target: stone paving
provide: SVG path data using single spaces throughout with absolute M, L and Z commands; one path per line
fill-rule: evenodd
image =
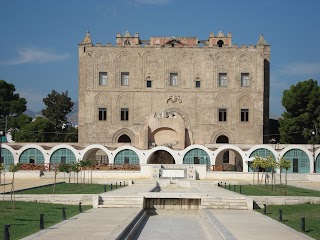
M 87 239 L 94 238 L 95 240 L 104 239 L 115 239 L 117 234 L 138 214 L 141 209 L 137 208 L 97 208 L 78 215 L 70 219 L 30 236 L 24 239 Z M 212 221 L 226 229 L 231 237 L 227 239 L 312 239 L 307 236 L 288 227 L 268 217 L 251 210 L 218 210 L 208 209 L 212 215 Z M 138 239 L 210 239 L 207 230 L 198 215 L 188 214 L 167 213 L 149 217 L 144 229 L 142 230 Z M 162 189 L 168 192 L 196 192 L 210 196 L 228 197 L 232 196 L 238 196 L 239 194 L 208 184 L 204 185 L 198 185 L 191 188 L 178 188 L 174 185 Z M 113 192 L 122 195 L 142 195 L 145 190 L 153 187 L 149 185 L 134 185 L 125 188 L 119 189 Z M 15 185 L 17 189 L 48 184 L 52 183 L 52 179 L 42 179 L 36 180 L 17 180 Z M 320 183 L 309 183 L 301 182 L 290 185 L 315 189 L 320 189 Z

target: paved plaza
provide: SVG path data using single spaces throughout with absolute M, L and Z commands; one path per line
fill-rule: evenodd
M 209 225 L 203 219 L 197 211 L 160 211 L 155 214 L 148 215 L 142 224 L 140 224 L 135 235 L 131 239 L 228 239 L 288 239 L 313 239 L 253 210 L 239 210 L 205 209 L 207 215 L 209 220 L 213 225 Z M 141 208 L 129 207 L 125 208 L 94 208 L 42 231 L 30 236 L 24 239 L 89 239 L 94 238 L 95 240 L 104 239 L 116 239 L 136 217 L 141 212 Z M 230 197 L 238 197 L 241 195 L 206 183 L 205 185 L 196 184 L 196 187 L 180 188 L 173 185 L 163 188 L 164 194 L 180 194 L 184 193 L 205 194 L 209 196 Z M 152 186 L 145 184 L 128 186 L 114 191 L 101 194 L 101 195 L 118 196 L 141 196 Z M 219 238 L 212 234 L 211 226 L 214 226 L 219 233 Z

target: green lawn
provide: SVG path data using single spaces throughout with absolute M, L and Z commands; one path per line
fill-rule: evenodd
M 80 184 L 72 183 L 63 183 L 61 184 L 56 184 L 54 193 L 53 190 L 53 186 L 48 186 L 40 187 L 32 189 L 20 191 L 15 194 L 98 194 L 104 192 L 104 184 L 86 184 L 78 183 Z M 110 185 L 106 185 L 107 189 L 107 191 L 110 191 L 111 187 Z M 113 185 L 113 190 L 115 190 L 117 186 Z M 117 188 L 120 188 L 120 185 L 118 184 Z
M 276 185 L 272 191 L 272 186 L 270 185 L 241 185 L 241 193 L 248 196 L 309 196 L 320 197 L 320 191 L 311 190 L 307 189 L 290 186 L 285 187 L 285 185 Z M 240 186 L 236 184 L 235 189 L 236 187 L 236 192 L 240 193 Z M 232 191 L 234 190 L 234 186 L 232 185 L 231 184 L 230 189 Z M 229 187 L 227 184 L 227 189 L 229 189 Z M 224 184 L 223 187 L 224 189 Z
M 300 231 L 300 227 L 301 217 L 305 217 L 305 224 L 306 234 L 313 238 L 320 240 L 320 204 L 302 204 L 300 205 L 289 205 L 271 206 L 267 206 L 267 216 L 272 218 L 278 220 L 279 213 L 279 209 L 283 210 L 282 211 L 282 219 L 283 219 L 282 223 L 296 230 Z M 263 209 L 259 209 L 255 211 L 263 213 Z
M 15 202 L 16 206 L 16 210 L 12 208 L 12 203 L 9 201 L 0 201 L 0 239 L 3 239 L 4 233 L 4 225 L 9 223 L 10 229 L 9 227 L 11 239 L 20 239 L 27 236 L 32 234 L 40 230 L 39 225 L 40 214 L 44 214 L 44 227 L 46 228 L 59 222 L 63 220 L 62 217 L 62 208 L 65 207 L 66 216 L 69 218 L 78 214 L 79 214 L 79 205 L 70 205 L 66 206 L 58 204 L 33 203 L 29 202 Z M 82 206 L 83 211 L 87 210 L 91 208 L 91 206 Z

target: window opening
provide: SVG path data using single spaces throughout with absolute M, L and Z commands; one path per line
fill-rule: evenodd
M 170 86 L 177 86 L 178 84 L 178 73 L 170 73 Z
M 121 86 L 128 86 L 129 84 L 129 72 L 121 72 Z
M 147 88 L 151 88 L 152 86 L 152 81 L 151 80 L 147 80 L 146 82 L 146 86 Z
M 244 87 L 249 87 L 249 73 L 241 73 L 241 86 Z
M 129 113 L 128 110 L 129 112 L 128 108 L 121 108 L 121 121 L 128 121 L 129 117 Z
M 222 40 L 219 40 L 217 43 L 219 47 L 222 47 L 224 43 Z
M 219 86 L 222 87 L 227 87 L 227 73 L 219 73 Z
M 107 118 L 107 109 L 105 108 L 99 108 L 99 121 L 105 121 Z
M 107 85 L 107 72 L 99 72 L 99 84 L 100 86 L 104 86 Z
M 249 109 L 241 109 L 241 122 L 248 122 L 249 120 Z
M 201 81 L 200 80 L 196 80 L 195 82 L 195 86 L 196 88 L 200 88 L 201 84 Z
M 227 121 L 227 109 L 219 109 L 219 122 L 223 122 Z

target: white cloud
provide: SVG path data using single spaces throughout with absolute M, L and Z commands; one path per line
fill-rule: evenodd
M 11 65 L 15 65 L 29 63 L 44 63 L 51 62 L 62 61 L 69 58 L 71 56 L 68 54 L 59 54 L 54 52 L 50 50 L 44 50 L 33 48 L 21 48 L 23 49 L 18 49 L 18 55 L 16 59 L 10 60 L 5 62 L 1 62 L 3 63 Z
M 153 5 L 163 5 L 169 3 L 170 0 L 134 0 L 134 2 L 138 4 Z
M 297 63 L 293 63 L 286 65 L 284 65 L 280 71 L 280 73 L 285 75 L 292 76 L 315 76 L 320 75 L 320 62 L 307 63 L 303 63 L 295 62 Z

